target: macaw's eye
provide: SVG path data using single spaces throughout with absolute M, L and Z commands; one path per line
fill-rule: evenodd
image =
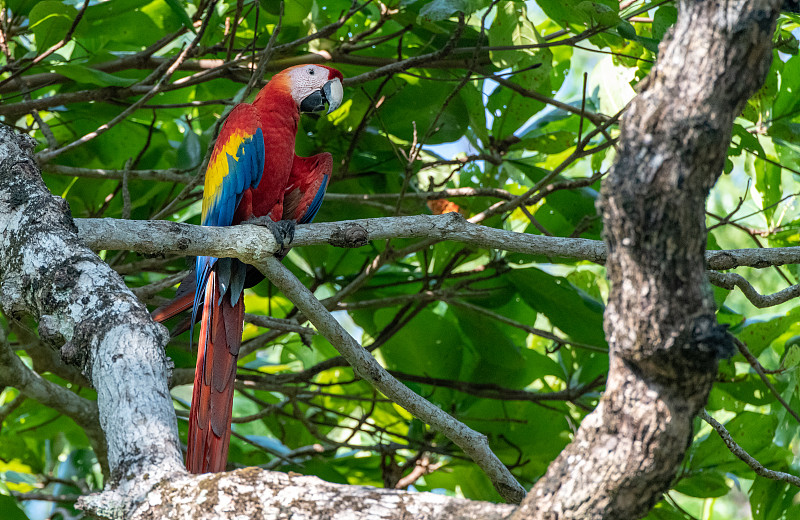
M 311 75 L 314 75 L 315 72 L 314 69 L 308 69 L 308 73 Z

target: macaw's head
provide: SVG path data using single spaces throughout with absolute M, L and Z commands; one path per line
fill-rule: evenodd
M 277 82 L 290 93 L 297 104 L 301 112 L 318 112 L 324 110 L 327 103 L 329 113 L 341 105 L 343 97 L 342 74 L 337 70 L 329 67 L 318 65 L 298 65 L 286 69 L 277 74 L 271 79 L 269 83 Z

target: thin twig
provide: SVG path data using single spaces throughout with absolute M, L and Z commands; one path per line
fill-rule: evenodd
M 797 422 L 800 423 L 800 415 L 792 409 L 790 405 L 784 400 L 774 386 L 769 380 L 762 366 L 749 350 L 744 342 L 733 336 L 734 341 L 740 352 L 747 360 L 751 366 L 756 372 L 773 395 Z
M 714 271 L 709 271 L 708 275 L 710 283 L 729 290 L 739 287 L 746 298 L 757 308 L 765 308 L 778 305 L 800 296 L 800 284 L 796 284 L 777 292 L 771 294 L 763 295 L 758 292 L 747 279 L 736 273 L 721 273 Z
M 68 144 L 54 150 L 40 152 L 35 156 L 40 163 L 46 163 L 67 151 L 84 144 L 92 140 L 124 120 L 142 105 L 161 91 L 163 85 L 165 84 L 187 56 L 189 52 L 193 50 L 203 36 L 211 18 L 210 14 L 205 17 L 200 29 L 191 44 L 180 52 L 155 85 L 144 95 L 138 100 L 107 123 L 103 124 L 95 130 Z M 211 3 L 209 9 L 213 9 L 217 1 Z
M 0 82 L 1 86 L 14 79 L 49 56 L 64 46 L 70 41 L 75 30 L 82 19 L 89 5 L 89 0 L 85 0 L 83 5 L 64 37 L 58 42 L 37 56 L 26 66 L 14 71 L 11 76 Z M 15 67 L 17 63 L 11 63 L 0 69 L 0 74 Z
M 765 467 L 749 454 L 739 445 L 735 441 L 725 427 L 708 414 L 706 410 L 701 410 L 699 416 L 717 431 L 723 441 L 731 452 L 737 457 L 744 462 L 758 475 L 768 479 L 786 482 L 800 488 L 800 478 L 794 475 L 788 473 L 772 470 Z

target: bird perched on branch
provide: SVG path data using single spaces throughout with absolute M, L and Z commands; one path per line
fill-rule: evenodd
M 332 157 L 328 152 L 305 158 L 295 156 L 295 139 L 300 113 L 337 109 L 343 100 L 342 75 L 338 70 L 320 65 L 297 65 L 276 74 L 258 94 L 252 104 L 239 104 L 233 109 L 222 127 L 206 170 L 201 224 L 208 226 L 225 226 L 247 223 L 269 226 L 282 248 L 279 256 L 286 256 L 285 244 L 293 238 L 295 223 L 310 223 L 320 207 L 332 169 Z M 225 469 L 229 444 L 236 363 L 242 336 L 244 308 L 242 292 L 262 279 L 256 270 L 234 258 L 197 257 L 195 270 L 182 283 L 175 300 L 152 313 L 155 320 L 163 321 L 191 308 L 190 329 L 199 320 L 201 324 L 188 434 L 187 468 L 191 473 L 219 472 Z

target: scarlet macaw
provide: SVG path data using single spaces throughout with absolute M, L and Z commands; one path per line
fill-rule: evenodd
M 320 207 L 332 169 L 332 157 L 328 152 L 306 158 L 294 155 L 295 139 L 300 112 L 321 112 L 327 102 L 329 113 L 341 105 L 343 75 L 333 68 L 317 65 L 297 65 L 276 74 L 258 94 L 252 104 L 239 104 L 233 109 L 222 127 L 206 171 L 201 223 L 207 226 L 224 226 L 246 223 L 267 224 L 282 244 L 285 238 L 292 239 L 294 223 L 310 223 Z M 188 432 L 187 468 L 191 473 L 219 472 L 225 469 L 229 443 L 236 362 L 242 337 L 244 308 L 242 290 L 262 279 L 257 271 L 234 258 L 197 257 L 195 270 L 182 283 L 176 299 L 153 313 L 154 320 L 163 321 L 192 307 L 191 329 L 202 312 L 196 369 Z M 287 250 L 283 249 L 278 256 L 285 256 Z

